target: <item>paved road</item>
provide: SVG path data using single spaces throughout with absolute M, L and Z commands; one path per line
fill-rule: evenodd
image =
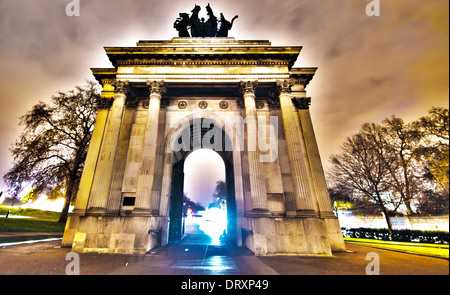
M 378 249 L 360 245 L 346 244 L 348 252 L 337 252 L 331 257 L 281 256 L 254 257 L 249 251 L 241 249 L 232 249 L 223 244 L 207 245 L 209 237 L 194 227 L 187 236 L 180 243 L 163 248 L 153 254 L 135 256 L 131 255 L 114 255 L 89 253 L 80 255 L 80 273 L 88 275 L 95 274 L 146 275 L 287 275 L 364 275 L 369 262 L 366 258 L 367 253 L 376 252 L 379 258 L 381 275 L 402 275 L 449 274 L 449 260 Z M 0 274 L 65 274 L 67 264 L 71 261 L 66 261 L 66 256 L 70 249 L 60 247 L 60 241 L 51 241 L 32 244 L 11 246 L 0 248 Z

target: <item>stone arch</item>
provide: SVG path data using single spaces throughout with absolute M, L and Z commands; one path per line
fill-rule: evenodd
M 239 238 L 240 234 L 238 230 L 237 219 L 237 211 L 243 211 L 243 200 L 236 201 L 236 192 L 237 190 L 235 177 L 240 177 L 241 173 L 235 173 L 235 169 L 241 169 L 241 167 L 235 167 L 234 162 L 236 158 L 240 158 L 240 154 L 235 148 L 241 141 L 243 134 L 238 126 L 229 118 L 225 118 L 212 113 L 202 112 L 187 115 L 177 121 L 167 132 L 165 138 L 165 181 L 168 197 L 161 200 L 161 214 L 168 217 L 168 227 L 166 231 L 166 243 L 175 241 L 179 239 L 181 234 L 181 210 L 183 194 L 184 178 L 184 173 L 183 168 L 185 159 L 194 151 L 201 148 L 207 148 L 217 152 L 224 162 L 228 196 L 227 201 L 228 226 L 227 231 L 228 240 L 233 244 L 241 245 Z M 186 142 L 178 141 L 174 147 L 174 141 L 179 139 Z

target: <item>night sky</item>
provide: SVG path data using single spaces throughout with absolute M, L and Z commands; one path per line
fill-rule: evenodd
M 380 16 L 367 16 L 365 11 L 368 0 L 214 0 L 206 1 L 138 0 L 132 1 L 80 0 L 80 16 L 68 17 L 65 12 L 69 0 L 0 0 L 0 174 L 4 175 L 11 166 L 12 160 L 8 149 L 20 133 L 19 118 L 40 100 L 46 101 L 58 91 L 66 91 L 93 78 L 90 67 L 111 67 L 104 50 L 103 46 L 134 46 L 138 40 L 168 40 L 178 35 L 172 25 L 180 12 L 190 13 L 195 3 L 203 8 L 200 15 L 206 17 L 205 7 L 209 2 L 217 17 L 222 12 L 229 21 L 235 15 L 239 15 L 229 35 L 239 40 L 268 40 L 278 46 L 289 45 L 304 46 L 295 66 L 317 66 L 319 70 L 307 88 L 308 96 L 312 96 L 311 113 L 323 163 L 326 168 L 330 154 L 335 153 L 346 137 L 357 131 L 364 122 L 378 122 L 394 114 L 409 122 L 425 114 L 433 106 L 448 107 L 449 85 L 449 0 L 380 0 Z M 0 190 L 6 190 L 1 180 Z

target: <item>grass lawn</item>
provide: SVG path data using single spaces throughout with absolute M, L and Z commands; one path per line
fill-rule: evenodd
M 63 232 L 64 230 L 65 224 L 58 223 L 57 219 L 51 219 L 45 220 L 47 219 L 27 218 L 0 218 L 0 233 L 5 232 Z
M 60 212 L 48 211 L 41 210 L 37 209 L 26 208 L 7 206 L 0 205 L 0 218 L 6 216 L 9 210 L 9 215 L 12 216 L 19 216 L 36 217 L 45 218 L 58 219 L 60 215 Z
M 0 218 L 0 244 L 5 243 L 20 242 L 32 240 L 40 240 L 50 238 L 59 238 L 63 235 L 65 224 L 58 223 L 58 219 L 50 219 L 26 218 Z
M 22 241 L 43 239 L 53 237 L 61 237 L 64 231 L 65 224 L 58 223 L 58 220 L 60 213 L 56 212 L 33 209 L 27 209 L 15 207 L 4 206 L 0 206 L 0 243 L 5 243 Z M 4 218 L 8 211 L 10 211 L 8 218 Z M 40 236 L 39 233 L 43 233 Z M 50 235 L 46 233 L 52 233 Z
M 364 245 L 377 248 L 385 249 L 411 253 L 432 256 L 438 257 L 449 258 L 449 245 L 441 244 L 414 243 L 410 242 L 405 242 L 385 241 L 372 239 L 354 238 L 344 238 L 344 241 L 361 245 Z

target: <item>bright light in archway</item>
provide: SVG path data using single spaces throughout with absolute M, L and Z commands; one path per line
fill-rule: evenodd
M 214 192 L 218 181 L 225 181 L 225 165 L 223 160 L 217 152 L 209 149 L 198 149 L 189 154 L 184 163 L 184 171 L 185 175 L 184 182 L 184 192 L 190 200 L 196 203 L 199 202 L 203 207 L 208 208 L 213 199 Z M 226 206 L 219 208 L 210 208 L 198 213 L 196 218 L 188 214 L 186 222 L 198 224 L 198 228 L 211 238 L 210 245 L 217 245 L 221 243 L 221 238 L 227 229 L 227 215 Z
M 221 240 L 227 232 L 227 212 L 225 208 L 211 208 L 204 211 L 195 212 L 195 214 L 192 213 L 187 215 L 186 220 L 186 225 L 197 225 L 199 230 L 200 230 L 211 238 L 209 245 L 218 245 L 223 244 Z
M 217 152 L 209 149 L 198 149 L 189 154 L 184 163 L 184 171 L 185 175 L 184 182 L 184 192 L 192 201 L 201 203 L 206 208 L 207 208 L 212 198 L 217 182 L 218 181 L 225 181 L 225 165 L 223 160 Z
M 227 214 L 226 209 L 214 208 L 210 208 L 205 211 L 201 220 L 199 223 L 199 227 L 201 231 L 208 235 L 211 239 L 211 245 L 216 245 L 220 244 L 220 240 L 222 235 L 226 233 L 227 225 Z

